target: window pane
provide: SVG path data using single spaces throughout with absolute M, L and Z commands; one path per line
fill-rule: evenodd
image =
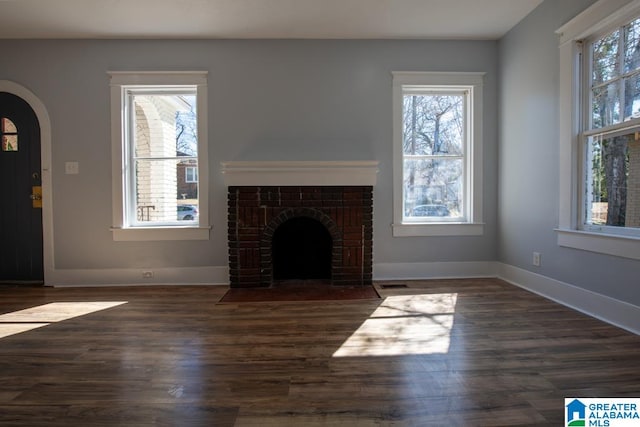
M 198 194 L 198 188 L 196 183 L 184 183 L 184 163 L 180 160 L 168 159 L 166 160 L 136 160 L 135 164 L 136 218 L 138 222 L 174 222 L 178 220 L 197 220 Z M 188 213 L 178 206 L 189 205 L 196 211 Z
M 15 125 L 10 119 L 6 118 L 2 118 L 1 120 L 0 118 L 0 131 L 3 133 L 17 133 L 17 130 Z
M 598 136 L 590 138 L 588 142 L 588 153 L 585 223 L 592 225 L 604 225 L 618 227 L 640 227 L 640 141 L 636 141 L 635 131 L 626 135 L 616 136 L 607 138 Z
M 602 86 L 594 89 L 592 95 L 592 128 L 598 128 L 603 127 L 618 123 L 621 121 L 620 91 L 618 82 Z
M 136 205 L 129 208 L 130 223 L 175 223 L 179 221 L 198 221 L 198 182 L 187 179 L 187 168 L 197 171 L 197 128 L 195 91 L 159 87 L 142 90 L 135 89 L 128 92 L 131 124 L 131 151 L 133 155 L 130 180 L 134 193 L 132 197 Z
M 617 30 L 604 37 L 595 41 L 592 46 L 592 80 L 595 85 L 611 80 L 619 75 L 618 57 L 618 51 L 620 32 L 621 31 Z
M 624 55 L 624 72 L 626 73 L 635 70 L 640 69 L 640 19 L 636 19 L 627 26 L 625 28 L 625 35 L 624 46 L 625 50 Z
M 133 108 L 135 112 L 135 157 L 156 157 L 197 156 L 197 128 L 195 95 L 188 94 L 172 95 L 160 95 L 138 94 L 133 93 L 131 97 Z
M 625 89 L 624 110 L 624 119 L 628 120 L 635 117 L 640 117 L 640 74 L 635 74 L 628 77 L 623 80 Z
M 427 95 L 404 95 L 403 100 L 404 104 L 403 111 L 403 153 L 409 155 L 454 155 L 458 156 L 463 154 L 464 106 L 464 95 L 435 95 L 429 94 Z
M 448 159 L 404 159 L 404 216 L 409 218 L 430 217 L 438 217 L 459 218 L 463 216 L 463 159 Z
M 3 135 L 2 138 L 2 151 L 18 151 L 18 139 L 17 135 Z

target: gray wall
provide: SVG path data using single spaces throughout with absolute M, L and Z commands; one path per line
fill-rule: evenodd
M 0 41 L 0 79 L 12 80 L 30 89 L 46 105 L 52 124 L 52 148 L 55 267 L 59 269 L 115 269 L 163 267 L 227 266 L 226 218 L 226 196 L 220 173 L 220 161 L 241 160 L 379 160 L 380 170 L 374 196 L 374 262 L 493 261 L 497 256 L 497 148 L 498 42 L 486 41 L 221 41 L 185 40 L 175 41 L 89 40 L 13 41 Z M 108 70 L 205 70 L 209 72 L 209 121 L 211 181 L 211 222 L 214 226 L 210 241 L 166 242 L 113 242 L 111 232 L 111 156 Z M 391 73 L 396 71 L 486 71 L 484 107 L 484 217 L 487 224 L 483 237 L 396 238 L 391 237 L 392 209 L 392 124 Z M 64 175 L 64 162 L 79 161 L 80 175 Z
M 559 66 L 558 39 L 554 31 L 590 5 L 594 0 L 547 0 L 504 37 L 499 43 L 500 61 L 500 84 L 499 217 L 499 261 L 640 306 L 640 262 L 636 261 L 572 249 L 559 247 L 554 229 L 558 226 L 559 192 L 558 140 L 559 136 L 558 110 Z M 532 267 L 532 251 L 542 252 L 542 267 Z

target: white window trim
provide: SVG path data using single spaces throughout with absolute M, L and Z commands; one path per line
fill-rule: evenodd
M 111 92 L 111 130 L 112 152 L 112 229 L 114 241 L 198 240 L 208 240 L 210 231 L 208 207 L 209 184 L 207 119 L 208 113 L 207 71 L 166 72 L 157 71 L 141 72 L 133 72 L 114 71 L 109 72 Z M 195 85 L 197 89 L 199 192 L 199 224 L 195 226 L 172 226 L 126 227 L 124 206 L 125 166 L 123 148 L 124 94 L 123 87 L 133 85 Z
M 483 82 L 485 73 L 479 72 L 392 72 L 393 80 L 393 214 L 394 222 L 392 226 L 394 237 L 426 236 L 456 236 L 479 235 L 484 234 L 483 211 L 483 153 L 482 140 L 483 128 L 482 97 Z M 405 221 L 403 217 L 403 144 L 402 138 L 403 94 L 403 87 L 411 85 L 451 87 L 458 90 L 465 88 L 471 89 L 471 113 L 473 127 L 465 148 L 465 198 L 464 202 L 467 207 L 467 222 L 427 222 Z
M 559 104 L 559 161 L 560 165 L 559 178 L 559 226 L 557 230 L 559 246 L 567 247 L 633 259 L 640 259 L 640 238 L 610 234 L 593 231 L 579 230 L 582 223 L 579 204 L 582 175 L 582 165 L 580 161 L 580 146 L 579 142 L 580 122 L 582 112 L 581 91 L 580 41 L 606 29 L 622 19 L 640 14 L 640 0 L 600 0 L 556 31 L 559 37 L 560 65 Z

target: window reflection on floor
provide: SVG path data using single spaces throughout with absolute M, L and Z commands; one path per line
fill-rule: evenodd
M 453 326 L 457 293 L 442 293 L 438 294 L 428 294 L 386 297 L 384 301 L 364 323 L 351 335 L 333 355 L 335 357 L 377 356 L 448 353 L 449 349 L 451 330 Z
M 85 315 L 117 306 L 128 303 L 126 301 L 93 301 L 89 302 L 60 302 L 50 303 L 0 315 L 0 338 L 24 332 L 45 326 L 54 323 Z

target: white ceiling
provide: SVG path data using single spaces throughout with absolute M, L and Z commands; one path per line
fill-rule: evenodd
M 25 38 L 239 38 L 374 39 L 438 38 L 455 39 L 498 39 L 543 1 L 541 0 L 0 0 L 0 38 L 8 39 Z

